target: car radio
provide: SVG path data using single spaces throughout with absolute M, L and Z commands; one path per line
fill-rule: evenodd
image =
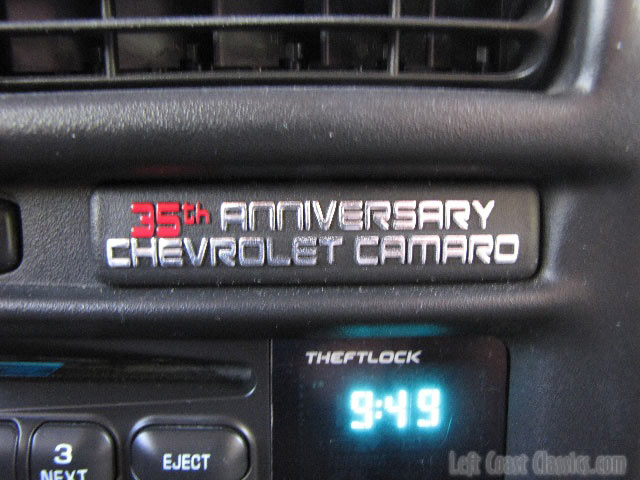
M 472 451 L 482 454 L 505 452 L 507 352 L 501 341 L 491 337 L 410 337 L 406 338 L 292 339 L 245 341 L 187 342 L 173 358 L 155 357 L 153 345 L 144 347 L 142 352 L 88 358 L 77 357 L 38 359 L 5 358 L 0 364 L 5 399 L 0 414 L 0 436 L 6 437 L 0 450 L 0 470 L 6 478 L 38 480 L 191 479 L 335 479 L 374 478 L 435 479 L 447 474 L 452 456 Z

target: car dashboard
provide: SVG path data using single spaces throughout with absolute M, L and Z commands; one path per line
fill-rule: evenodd
M 490 0 L 255 1 L 0 0 L 0 478 L 9 480 L 242 479 L 636 478 L 639 474 L 640 314 L 640 256 L 633 243 L 640 237 L 639 123 L 640 9 L 637 1 Z

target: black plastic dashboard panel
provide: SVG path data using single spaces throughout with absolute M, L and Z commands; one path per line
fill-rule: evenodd
M 640 382 L 639 253 L 633 246 L 640 234 L 640 219 L 634 210 L 640 203 L 639 139 L 640 107 L 637 84 L 640 67 L 640 12 L 635 2 L 576 2 L 584 17 L 569 34 L 576 40 L 558 60 L 557 74 L 546 92 L 497 91 L 387 87 L 270 87 L 113 90 L 0 95 L 0 169 L 3 197 L 21 206 L 24 258 L 17 269 L 0 277 L 0 327 L 3 350 L 38 356 L 81 350 L 83 354 L 154 348 L 167 352 L 182 347 L 181 339 L 199 338 L 207 352 L 215 351 L 213 339 L 333 336 L 377 336 L 494 334 L 504 342 L 510 354 L 506 453 L 531 455 L 541 449 L 563 456 L 573 451 L 588 455 L 621 454 L 628 458 L 628 478 L 640 475 L 638 448 Z M 531 279 L 508 282 L 408 285 L 187 287 L 123 288 L 107 285 L 97 275 L 91 245 L 90 201 L 93 190 L 124 183 L 153 185 L 225 183 L 231 186 L 266 180 L 291 184 L 314 181 L 367 182 L 525 182 L 539 191 L 542 222 L 539 269 Z

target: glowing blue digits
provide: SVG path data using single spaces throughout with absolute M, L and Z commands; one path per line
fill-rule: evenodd
M 441 417 L 441 407 L 442 399 L 440 388 L 422 388 L 412 397 L 406 389 L 400 389 L 395 393 L 384 395 L 377 399 L 373 390 L 356 390 L 351 393 L 350 400 L 350 409 L 352 416 L 350 426 L 352 430 L 361 431 L 366 431 L 374 429 L 376 421 L 382 420 L 386 415 L 395 417 L 394 423 L 398 430 L 405 430 L 411 423 L 419 429 L 432 429 L 439 426 Z M 418 416 L 417 420 L 411 420 L 412 415 Z
M 419 418 L 416 425 L 421 428 L 429 428 L 437 426 L 440 421 L 440 413 L 441 393 L 439 389 L 428 388 L 426 389 L 422 389 L 418 392 L 417 401 L 417 406 L 420 411 L 428 414 L 428 418 Z
M 362 416 L 362 420 L 355 420 L 351 422 L 351 428 L 354 430 L 368 430 L 373 427 L 374 419 L 373 409 L 374 401 L 374 395 L 372 391 L 354 391 L 351 396 L 351 410 L 355 413 Z
M 406 390 L 399 390 L 397 396 L 397 401 L 395 404 L 394 401 L 393 396 L 389 395 L 384 397 L 384 409 L 391 414 L 396 415 L 396 421 L 397 427 L 401 429 L 406 427 L 408 422 L 408 417 L 407 406 L 408 402 L 407 399 L 408 395 Z

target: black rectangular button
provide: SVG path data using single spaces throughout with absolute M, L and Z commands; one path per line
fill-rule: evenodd
M 39 427 L 32 438 L 30 456 L 31 480 L 56 480 L 60 479 L 87 480 L 115 480 L 115 448 L 111 437 L 104 428 L 98 425 L 86 423 L 48 423 Z
M 14 269 L 19 265 L 22 255 L 20 219 L 19 211 L 16 205 L 5 200 L 0 200 L 0 273 L 6 272 Z
M 134 478 L 141 480 L 238 480 L 245 476 L 249 467 L 249 451 L 246 441 L 237 431 L 227 427 L 191 427 L 156 426 L 143 429 L 135 438 L 132 447 L 132 467 Z
M 2 423 L 0 426 L 0 478 L 5 479 L 15 479 L 15 466 L 16 450 L 18 435 L 16 427 L 12 424 L 8 423 Z

